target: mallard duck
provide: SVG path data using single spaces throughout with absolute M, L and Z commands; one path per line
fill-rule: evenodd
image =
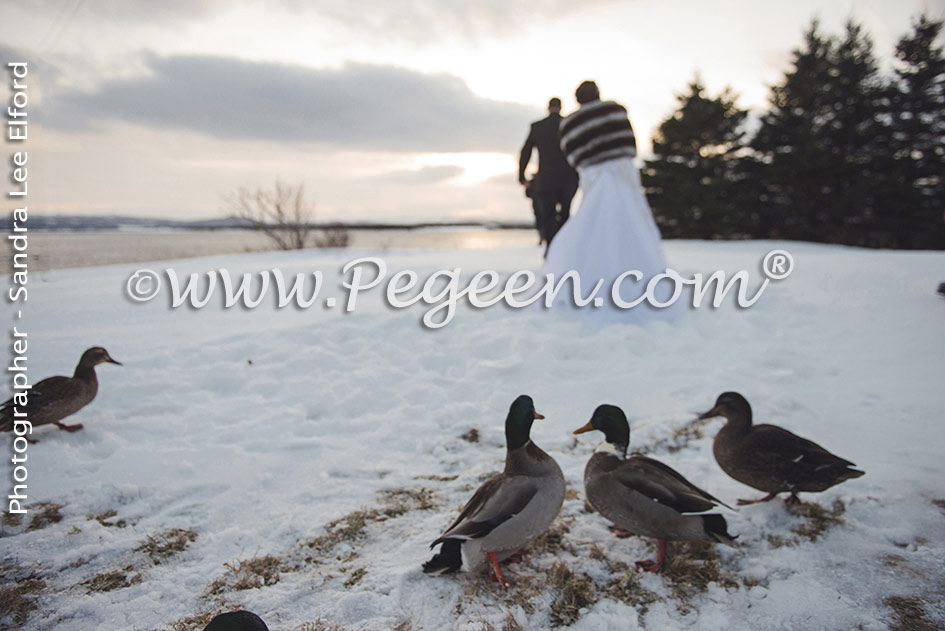
M 252 612 L 244 610 L 239 610 L 220 614 L 214 617 L 204 629 L 204 631 L 270 631 L 265 623 L 259 616 Z
M 799 503 L 798 492 L 820 492 L 846 480 L 862 476 L 865 472 L 854 468 L 854 463 L 834 455 L 815 443 L 775 425 L 752 425 L 752 410 L 746 399 L 736 392 L 725 392 L 718 397 L 712 409 L 700 415 L 700 419 L 722 416 L 728 421 L 714 438 L 713 453 L 722 470 L 739 482 L 768 493 L 765 497 L 755 500 L 738 499 L 739 506 L 769 501 L 782 492 L 791 492 L 787 502 Z
M 657 561 L 648 560 L 636 562 L 638 567 L 650 571 L 659 571 L 663 565 L 666 540 L 701 540 L 719 543 L 731 544 L 735 538 L 727 532 L 727 524 L 723 516 L 718 514 L 692 515 L 683 514 L 704 512 L 724 503 L 692 484 L 672 468 L 654 459 L 639 455 L 627 457 L 630 430 L 626 415 L 619 407 L 605 404 L 596 408 L 590 421 L 573 433 L 579 434 L 595 430 L 603 432 L 606 438 L 596 449 L 585 467 L 584 482 L 586 498 L 593 508 L 616 525 L 618 534 L 630 533 L 659 539 Z
M 72 377 L 55 376 L 44 379 L 34 385 L 28 394 L 28 402 L 24 409 L 14 403 L 15 397 L 5 402 L 0 408 L 0 431 L 12 431 L 14 427 L 14 409 L 20 412 L 24 411 L 28 414 L 24 419 L 34 427 L 53 423 L 62 430 L 73 432 L 83 428 L 82 424 L 68 425 L 60 421 L 75 413 L 93 400 L 97 394 L 98 383 L 94 367 L 104 362 L 123 365 L 112 358 L 103 347 L 93 347 L 86 350 L 80 359 Z M 36 441 L 27 438 L 31 443 Z
M 442 544 L 439 552 L 422 566 L 427 574 L 439 574 L 459 571 L 475 571 L 489 565 L 502 589 L 506 585 L 498 566 L 499 562 L 509 557 L 547 529 L 556 517 L 563 503 L 565 492 L 565 480 L 557 462 L 530 440 L 530 431 L 534 420 L 545 418 L 536 412 L 531 397 L 522 394 L 511 405 L 505 424 L 507 453 L 504 471 L 483 483 L 464 507 L 460 514 L 430 547 Z

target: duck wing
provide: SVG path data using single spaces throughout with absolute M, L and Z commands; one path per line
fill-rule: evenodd
M 83 406 L 86 402 L 87 388 L 80 380 L 62 376 L 54 376 L 45 379 L 35 384 L 29 393 L 28 404 L 26 408 L 28 415 L 35 417 L 39 421 L 50 415 L 50 419 L 43 422 L 51 422 L 67 416 Z M 63 414 L 53 419 L 52 416 L 56 416 L 57 410 Z
M 509 476 L 505 474 L 500 474 L 488 480 L 478 489 L 467 503 L 458 517 L 437 540 L 432 543 L 431 548 L 447 539 L 454 538 L 468 539 L 484 537 L 498 526 L 521 512 L 533 498 L 538 491 L 538 487 L 534 480 L 526 476 Z
M 778 472 L 790 479 L 828 469 L 841 469 L 856 466 L 851 462 L 833 454 L 814 442 L 798 436 L 787 430 L 773 425 L 760 425 L 753 428 L 743 445 L 743 451 L 748 464 L 757 468 L 765 468 L 774 472 Z
M 730 507 L 705 491 L 694 485 L 672 468 L 654 459 L 643 456 L 633 456 L 622 463 L 614 472 L 615 478 L 623 485 L 681 513 L 702 512 L 719 505 Z

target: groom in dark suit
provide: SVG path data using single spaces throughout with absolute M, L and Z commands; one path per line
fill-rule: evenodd
M 526 189 L 526 194 L 532 200 L 540 241 L 549 244 L 559 229 L 569 217 L 571 201 L 578 187 L 578 177 L 576 172 L 567 162 L 561 149 L 559 133 L 561 102 L 558 97 L 550 99 L 548 106 L 549 116 L 539 121 L 532 123 L 529 135 L 521 151 L 519 166 L 519 181 Z M 538 149 L 538 171 L 532 180 L 526 180 L 525 173 L 534 148 Z

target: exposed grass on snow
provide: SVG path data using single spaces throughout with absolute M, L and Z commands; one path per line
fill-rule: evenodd
M 41 503 L 32 506 L 32 518 L 27 531 L 33 531 L 45 528 L 50 525 L 61 521 L 63 517 L 60 511 L 64 505 L 53 503 Z
M 579 573 L 571 570 L 566 562 L 559 561 L 554 564 L 547 575 L 548 583 L 554 594 L 554 599 L 551 605 L 551 622 L 554 627 L 570 625 L 579 619 L 581 610 L 594 604 L 599 598 L 599 591 L 593 580 L 586 573 Z
M 183 618 L 172 623 L 168 630 L 171 631 L 190 631 L 201 630 L 216 616 L 225 612 L 241 610 L 243 606 L 238 604 L 222 602 L 213 608 L 194 615 Z
M 504 607 L 519 606 L 529 615 L 533 614 L 537 611 L 536 602 L 541 595 L 544 586 L 543 581 L 539 581 L 533 574 L 525 572 L 519 573 L 513 573 L 504 568 L 503 575 L 507 583 L 507 589 L 502 589 L 492 575 L 491 572 L 469 577 L 463 583 L 463 596 L 457 604 L 456 613 L 458 617 L 468 619 L 471 614 L 480 610 L 485 597 L 491 599 L 496 603 Z
M 27 505 L 25 514 L 16 514 L 5 511 L 0 519 L 0 523 L 5 528 L 1 536 L 11 536 L 26 532 L 37 531 L 59 522 L 64 518 L 61 512 L 64 506 L 60 504 L 43 502 Z
M 566 537 L 570 533 L 574 518 L 558 518 L 552 524 L 544 533 L 536 538 L 527 548 L 526 553 L 536 556 L 545 555 L 552 555 L 562 549 L 576 555 L 577 551 L 573 545 Z
M 191 529 L 171 528 L 146 537 L 135 551 L 146 553 L 153 563 L 158 565 L 170 558 L 186 550 L 189 545 L 197 539 L 198 534 Z
M 226 569 L 223 575 L 211 582 L 205 590 L 205 594 L 209 596 L 218 596 L 228 592 L 259 588 L 277 584 L 281 577 L 281 572 L 285 570 L 285 562 L 272 554 L 243 560 L 238 560 L 223 564 Z
M 438 507 L 431 490 L 423 487 L 409 488 L 405 487 L 385 490 L 381 492 L 382 501 L 380 506 L 355 510 L 325 525 L 323 534 L 302 542 L 303 548 L 312 549 L 323 557 L 331 555 L 340 544 L 347 542 L 355 542 L 363 539 L 367 528 L 373 523 L 401 516 L 413 510 L 430 510 Z M 308 562 L 319 562 L 318 558 L 309 556 L 304 559 Z
M 346 631 L 342 626 L 320 619 L 313 622 L 306 622 L 299 626 L 299 631 Z
M 97 515 L 88 515 L 87 519 L 96 521 L 104 527 L 109 527 L 124 528 L 128 525 L 125 519 L 119 519 L 112 521 L 117 515 L 117 511 L 112 509 Z
M 639 610 L 641 615 L 645 615 L 650 605 L 662 598 L 658 595 L 646 589 L 642 585 L 640 573 L 625 564 L 620 563 L 610 566 L 612 577 L 603 589 L 603 594 L 611 598 L 629 605 Z
M 417 488 L 403 488 L 391 489 L 380 491 L 383 499 L 383 504 L 379 510 L 381 514 L 387 517 L 397 517 L 414 510 L 431 510 L 437 508 L 432 491 L 422 487 Z
M 805 502 L 794 504 L 785 504 L 788 512 L 793 516 L 802 518 L 804 521 L 791 527 L 792 532 L 812 542 L 816 541 L 827 531 L 831 528 L 844 523 L 842 516 L 847 508 L 840 499 L 835 499 L 832 505 L 829 509 L 812 502 Z
M 835 499 L 830 509 L 813 502 L 804 502 L 793 504 L 785 503 L 785 508 L 790 515 L 801 520 L 790 527 L 790 532 L 797 536 L 792 536 L 776 533 L 766 533 L 762 536 L 772 548 L 791 547 L 799 545 L 805 541 L 816 542 L 828 531 L 834 527 L 845 523 L 843 518 L 846 508 L 841 499 Z
M 132 569 L 130 567 L 123 570 L 115 570 L 101 573 L 81 583 L 86 587 L 87 593 L 100 592 L 107 592 L 128 587 L 142 581 L 142 576 L 139 572 L 129 579 L 129 574 Z
M 32 569 L 17 566 L 4 560 L 0 565 L 0 627 L 7 628 L 13 630 L 23 628 L 29 618 L 31 613 L 37 609 L 37 600 L 47 588 L 46 580 Z
M 662 574 L 667 581 L 674 597 L 687 605 L 693 597 L 706 591 L 710 584 L 714 583 L 726 588 L 738 588 L 738 583 L 734 576 L 724 571 L 718 553 L 717 544 L 703 541 L 686 541 L 684 542 L 668 542 Z
M 364 568 L 357 568 L 352 571 L 348 578 L 344 581 L 344 585 L 346 588 L 350 588 L 359 583 L 363 577 L 368 573 Z
M 922 599 L 913 597 L 892 596 L 884 599 L 883 604 L 892 611 L 894 622 L 889 626 L 890 631 L 940 631 L 941 626 L 928 619 L 924 606 L 930 603 Z
M 459 476 L 458 474 L 450 475 L 440 475 L 433 474 L 429 475 L 420 475 L 412 477 L 415 480 L 425 480 L 441 482 L 448 482 L 456 480 Z

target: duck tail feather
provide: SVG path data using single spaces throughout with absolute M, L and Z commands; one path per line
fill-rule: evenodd
M 706 536 L 711 540 L 720 543 L 731 545 L 737 537 L 728 533 L 727 528 L 727 523 L 723 516 L 718 514 L 701 515 L 703 522 L 703 526 Z
M 462 566 L 462 555 L 461 548 L 463 541 L 456 539 L 447 539 L 443 541 L 439 552 L 433 556 L 430 560 L 423 564 L 423 573 L 435 575 L 457 572 Z

